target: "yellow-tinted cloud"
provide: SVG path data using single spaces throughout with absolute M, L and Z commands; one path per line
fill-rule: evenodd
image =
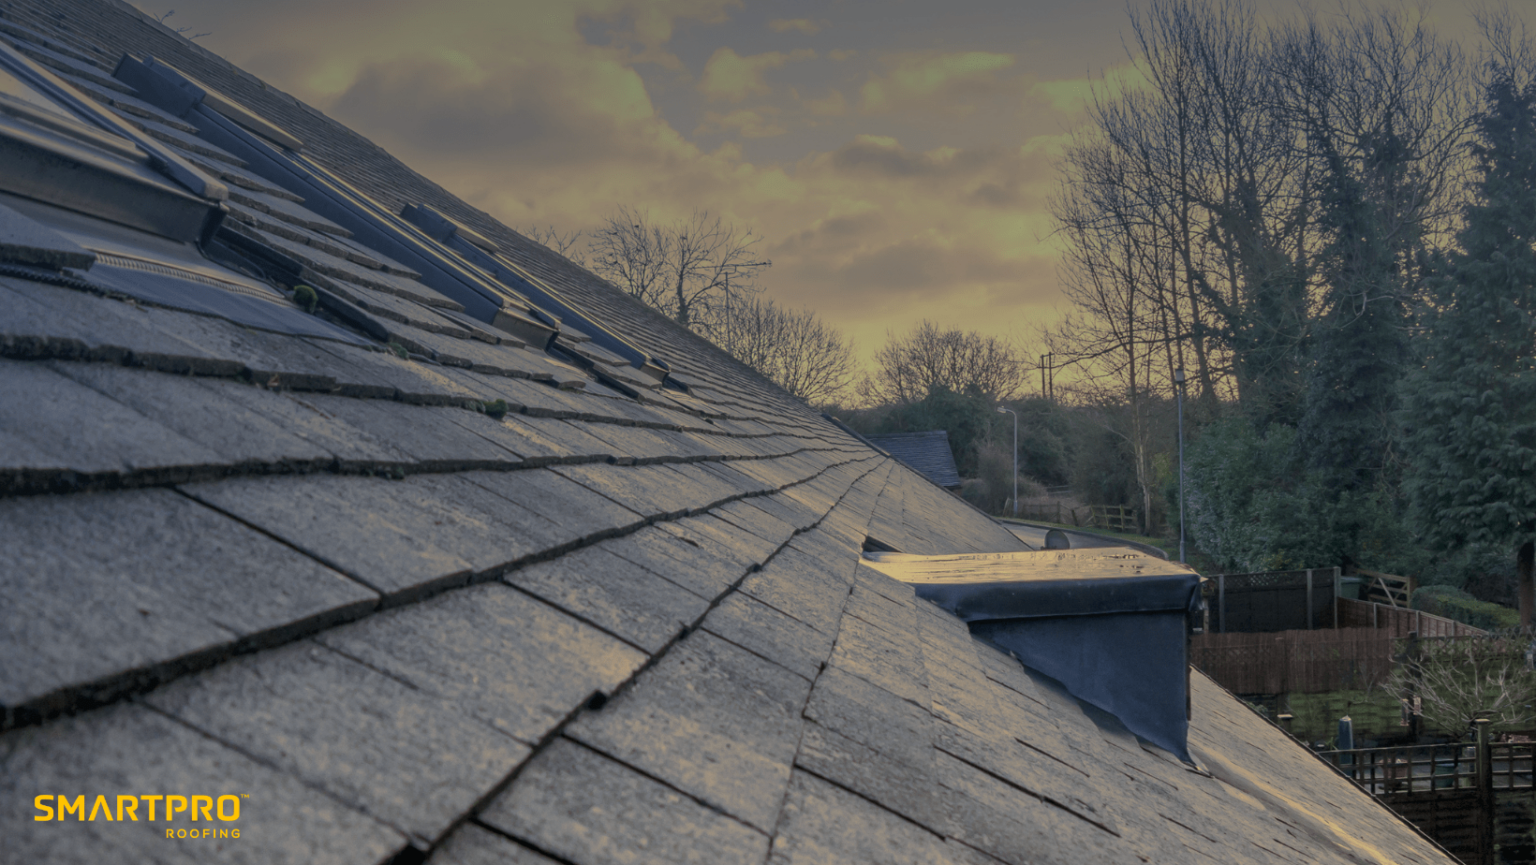
M 775 32 L 782 33 L 792 31 L 797 31 L 807 35 L 814 35 L 822 29 L 822 23 L 808 19 L 800 18 L 798 19 L 774 19 L 769 22 L 769 27 Z
M 801 49 L 788 53 L 772 52 L 742 57 L 729 47 L 717 49 L 706 64 L 704 75 L 699 87 L 708 97 L 740 101 L 751 95 L 759 95 L 767 93 L 769 89 L 762 78 L 767 70 L 780 67 L 789 62 L 810 59 L 816 56 L 812 49 Z
M 719 132 L 732 133 L 743 138 L 766 138 L 785 134 L 788 130 L 765 117 L 766 110 L 762 112 L 743 109 L 739 109 L 725 114 L 714 112 L 706 112 L 704 121 L 695 131 L 699 133 Z
M 827 57 L 832 60 L 841 62 L 858 56 L 859 51 L 851 49 L 835 49 L 828 52 Z
M 849 106 L 847 100 L 839 90 L 832 90 L 824 98 L 807 100 L 803 103 L 804 109 L 813 115 L 823 117 L 835 117 L 847 115 Z
M 1083 111 L 1093 100 L 1096 94 L 1099 99 L 1113 99 L 1127 92 L 1146 86 L 1147 82 L 1141 70 L 1127 63 L 1107 70 L 1101 77 L 1064 79 L 1037 82 L 1031 86 L 1029 94 L 1045 99 L 1056 111 L 1071 115 Z
M 880 113 L 947 94 L 957 89 L 992 82 L 997 71 L 1011 67 L 1014 63 L 1014 55 L 977 51 L 944 54 L 926 53 L 902 55 L 893 59 L 891 70 L 886 76 L 872 77 L 861 89 L 861 109 L 867 113 Z

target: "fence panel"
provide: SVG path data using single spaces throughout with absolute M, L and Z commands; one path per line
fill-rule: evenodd
M 1304 630 L 1273 633 L 1207 633 L 1191 637 L 1191 663 L 1227 689 L 1240 694 L 1314 693 L 1366 688 L 1384 681 L 1392 667 L 1393 638 L 1370 627 L 1333 630 Z
M 1320 568 L 1319 569 L 1214 575 L 1205 583 L 1212 628 L 1220 632 L 1262 633 L 1317 628 L 1334 628 L 1333 600 L 1337 592 L 1339 568 Z
M 1402 638 L 1413 632 L 1418 632 L 1421 638 L 1440 637 L 1474 636 L 1483 635 L 1486 631 L 1443 617 L 1421 611 L 1394 607 L 1368 601 L 1341 598 L 1337 600 L 1339 613 L 1338 618 L 1340 628 L 1369 628 L 1385 630 L 1393 637 Z

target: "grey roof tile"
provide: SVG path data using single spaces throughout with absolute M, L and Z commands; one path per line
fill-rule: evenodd
M 151 323 L 138 307 L 77 290 L 0 277 L 0 355 L 21 358 L 74 358 L 126 363 L 169 371 L 219 375 L 237 375 L 245 368 L 241 362 L 224 359 L 168 334 Z
M 816 677 L 832 651 L 833 638 L 740 592 L 729 595 L 705 617 L 702 627 L 707 631 L 772 661 L 811 681 Z
M 521 455 L 471 430 L 478 428 L 492 429 L 499 426 L 498 422 L 461 408 L 417 406 L 382 400 L 364 400 L 330 395 L 296 394 L 290 398 L 320 415 L 364 433 L 366 439 L 382 443 L 387 448 L 406 454 L 409 460 L 426 469 L 448 471 L 515 466 L 522 461 Z
M 558 865 L 557 861 L 548 858 L 499 834 L 469 822 L 455 830 L 443 844 L 435 850 L 428 860 L 429 865 Z
M 587 865 L 728 865 L 762 862 L 768 850 L 768 837 L 725 814 L 570 740 L 560 739 L 537 755 L 510 788 L 479 814 L 482 822 L 571 862 Z
M 605 542 L 552 559 L 509 571 L 502 579 L 653 654 L 663 648 L 707 609 L 709 601 L 646 569 L 608 551 Z
M 4 470 L 41 472 L 65 470 L 85 475 L 173 469 L 222 463 L 220 455 L 125 406 L 36 362 L 0 360 L 0 405 L 26 406 L 26 412 L 0 412 L 0 433 L 30 445 L 30 453 L 9 452 L 0 457 Z
M 9 565 L 1 582 L 7 602 L 0 610 L 0 654 L 10 660 L 0 668 L 0 703 L 10 712 L 23 705 L 41 709 L 68 707 L 59 701 L 84 690 L 96 699 L 171 675 L 176 670 L 250 645 L 274 642 L 297 632 L 356 615 L 376 604 L 378 595 L 259 533 L 170 491 L 155 489 L 128 492 L 0 500 L 0 559 Z M 221 562 L 216 579 L 206 571 L 209 560 Z
M 636 512 L 655 517 L 683 515 L 699 507 L 701 503 L 713 504 L 717 499 L 706 499 L 700 494 L 706 492 L 669 466 L 656 465 L 634 466 L 577 465 L 557 467 L 553 470 L 594 490 Z
M 834 667 L 858 676 L 921 707 L 926 711 L 930 709 L 926 669 L 921 658 L 921 644 L 911 638 L 916 631 L 916 621 L 909 608 L 903 609 L 856 585 L 847 602 L 830 663 Z
M 830 665 L 817 679 L 805 712 L 806 717 L 829 729 L 891 757 L 903 759 L 910 765 L 921 766 L 928 760 L 941 724 L 927 710 L 834 665 Z
M 939 784 L 933 767 L 934 751 L 930 748 L 897 756 L 879 751 L 820 724 L 814 722 L 806 724 L 795 766 L 874 802 L 933 832 L 944 835 L 955 834 L 949 822 L 953 805 L 946 801 L 953 793 Z
M 658 574 L 702 597 L 713 599 L 740 579 L 750 565 L 742 560 L 724 558 L 711 550 L 705 550 L 655 526 L 649 526 L 632 534 L 606 542 L 603 547 L 608 551 Z
M 552 471 L 540 469 L 510 472 L 480 472 L 467 476 L 476 484 L 535 513 L 542 518 L 547 527 L 541 535 L 541 544 L 551 548 L 583 539 L 593 541 L 636 527 L 644 521 L 640 515 Z
M 735 530 L 755 535 L 777 545 L 781 545 L 790 539 L 797 530 L 795 526 L 759 507 L 763 496 L 734 501 L 713 509 L 709 513 L 729 525 Z
M 800 735 L 800 714 L 811 684 L 804 678 L 704 632 L 694 632 L 638 677 L 634 685 L 599 711 L 581 715 L 564 734 L 656 778 L 766 833 L 773 829 Z
M 730 559 L 759 564 L 767 560 L 788 537 L 777 541 L 760 537 L 754 533 L 743 531 L 711 514 L 688 517 L 658 524 L 663 530 L 723 554 Z
M 949 841 L 860 797 L 798 770 L 790 786 L 779 830 L 775 837 L 769 863 L 866 863 L 884 865 L 981 865 L 989 860 L 980 853 Z
M 523 457 L 524 461 L 534 465 L 553 462 L 605 459 L 611 455 L 603 445 L 590 437 L 584 435 L 575 427 L 563 422 L 509 415 L 499 420 L 464 412 L 449 416 L 449 420 L 502 447 Z
M 234 380 L 200 379 L 196 384 L 210 394 L 209 404 L 231 403 L 300 439 L 331 454 L 342 469 L 365 468 L 376 464 L 393 465 L 413 462 L 412 456 L 327 413 L 282 391 Z
M 315 367 L 308 356 L 293 351 L 292 337 L 255 330 L 223 319 L 145 305 L 141 313 L 149 324 L 216 357 L 237 362 L 244 367 L 243 374 L 258 382 L 293 388 L 329 390 L 336 386 L 335 380 Z
M 428 591 L 462 582 L 476 569 L 470 562 L 438 544 L 434 514 L 420 505 L 421 494 L 402 482 L 369 477 L 301 476 L 234 479 L 222 482 L 189 484 L 181 488 L 191 496 L 281 539 L 385 595 L 391 601 L 403 601 Z
M 647 655 L 520 592 L 496 583 L 453 592 L 406 608 L 382 613 L 315 637 L 317 642 L 407 683 L 525 743 L 535 744 L 595 693 L 610 693 L 646 661 Z
M 436 405 L 457 404 L 482 398 L 478 392 L 468 388 L 447 376 L 445 370 L 397 357 L 386 352 L 370 350 L 338 343 L 315 341 L 313 347 L 344 362 L 357 372 L 345 379 L 336 376 L 344 391 L 351 384 L 392 388 L 399 398 L 407 402 Z
M 350 232 L 333 222 L 315 213 L 302 205 L 302 201 L 294 201 L 291 197 L 270 195 L 255 190 L 232 190 L 230 196 L 232 200 L 251 208 L 317 231 L 343 237 L 350 236 Z
M 6 857 L 19 862 L 162 862 L 178 865 L 217 861 L 255 865 L 348 865 L 381 862 L 407 843 L 404 836 L 284 772 L 270 768 L 144 706 L 127 703 L 48 725 L 11 731 L 0 737 L 0 837 L 6 838 Z M 202 827 L 182 814 L 167 822 L 163 802 L 157 802 L 157 820 L 148 821 L 150 802 L 139 799 L 138 820 L 34 823 L 33 798 L 42 795 L 85 795 L 88 809 L 105 793 L 114 806 L 116 795 L 241 795 L 238 822 L 214 822 L 213 828 L 240 828 L 240 839 L 166 840 L 165 829 Z
M 958 795 L 945 797 L 950 806 L 949 823 L 956 839 L 1006 861 L 1037 861 L 1062 865 L 1086 861 L 1131 864 L 1141 861 L 1117 836 L 1031 797 L 998 778 L 941 752 L 934 759 L 939 782 Z
M 219 393 L 233 386 L 276 401 L 282 397 L 245 385 L 229 383 L 225 388 L 211 387 L 196 379 L 109 365 L 72 362 L 52 362 L 48 367 L 130 408 L 211 451 L 218 453 L 224 465 L 257 464 L 290 467 L 315 467 L 332 462 L 337 456 L 331 450 L 289 432 L 283 423 Z
M 212 671 L 183 679 L 147 695 L 145 702 L 215 739 L 298 778 L 429 845 L 527 756 L 530 748 L 414 688 L 314 643 L 303 641 L 257 656 L 237 659 Z
M 741 583 L 740 590 L 778 610 L 828 635 L 836 635 L 843 605 L 849 591 L 848 580 L 820 561 L 809 557 L 789 547 L 783 550 L 758 572 L 750 575 Z M 851 574 L 854 562 L 849 560 L 846 571 Z

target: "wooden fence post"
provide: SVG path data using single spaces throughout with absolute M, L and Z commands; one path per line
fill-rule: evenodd
M 1222 633 L 1226 633 L 1226 622 L 1225 615 L 1226 611 L 1225 594 L 1225 575 L 1218 575 L 1218 600 L 1220 627 Z
M 1307 629 L 1311 630 L 1315 628 L 1314 620 L 1313 593 L 1313 569 L 1308 568 L 1306 572 L 1306 589 Z
M 1341 596 L 1341 589 L 1340 568 L 1336 565 L 1333 569 L 1333 627 L 1336 631 L 1339 627 L 1339 600 Z
M 1480 862 L 1492 865 L 1494 850 L 1494 827 L 1495 817 L 1490 748 L 1489 720 L 1480 718 L 1474 721 L 1476 729 L 1476 779 L 1479 803 L 1478 836 L 1478 854 Z

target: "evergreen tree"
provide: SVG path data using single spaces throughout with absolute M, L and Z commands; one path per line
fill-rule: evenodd
M 1478 542 L 1521 548 L 1522 595 L 1529 591 L 1531 540 L 1536 534 L 1536 248 L 1536 87 L 1518 85 L 1507 68 L 1490 83 L 1474 151 L 1481 174 L 1454 251 L 1442 262 L 1443 275 L 1431 281 L 1432 307 L 1427 314 L 1430 336 L 1423 367 L 1406 378 L 1404 389 L 1405 454 L 1411 466 L 1404 485 L 1413 515 L 1426 541 L 1443 551 Z

